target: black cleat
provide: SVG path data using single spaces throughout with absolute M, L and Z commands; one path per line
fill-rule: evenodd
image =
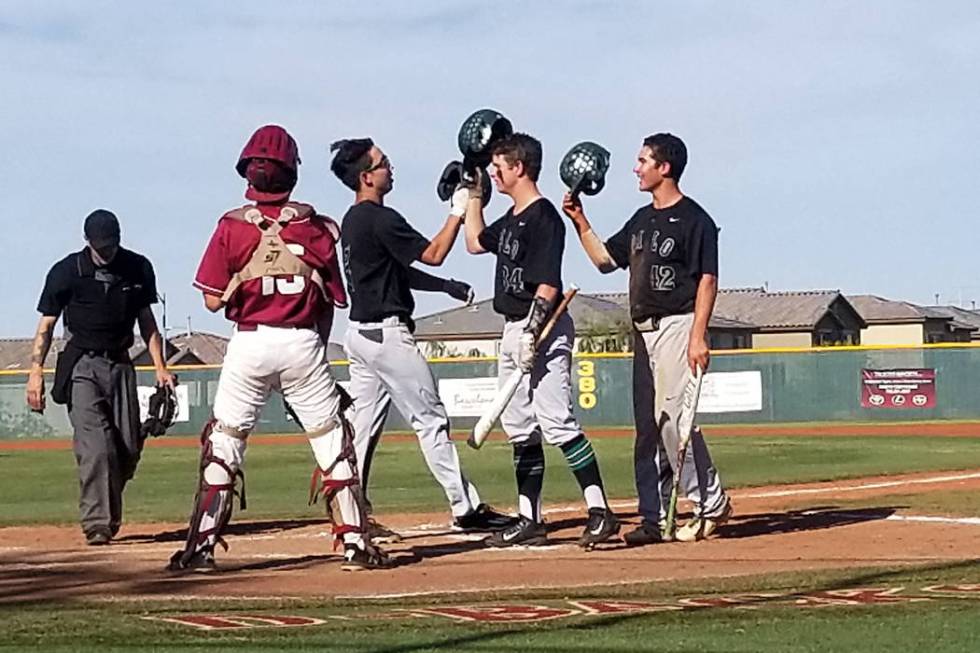
M 616 536 L 620 529 L 620 522 L 613 512 L 607 508 L 590 508 L 587 523 L 578 543 L 583 548 L 590 549 L 599 543 L 608 541 Z
M 86 536 L 86 543 L 90 546 L 103 546 L 109 544 L 112 536 L 108 530 L 98 529 L 85 534 Z
M 344 560 L 340 568 L 345 571 L 361 571 L 368 570 L 387 569 L 391 567 L 391 563 L 389 558 L 386 553 L 379 548 L 372 546 L 366 549 L 361 548 L 354 544 L 344 544 L 345 550 Z
M 628 546 L 640 546 L 671 541 L 672 538 L 666 537 L 663 532 L 665 525 L 653 524 L 644 519 L 637 528 L 625 534 L 623 538 L 625 542 Z
M 208 549 L 202 549 L 196 552 L 185 562 L 183 559 L 185 552 L 183 549 L 176 552 L 171 558 L 167 567 L 167 571 L 176 572 L 182 572 L 187 571 L 201 573 L 208 573 L 216 571 L 217 567 L 212 550 Z
M 455 518 L 453 524 L 453 529 L 468 532 L 493 532 L 506 529 L 515 524 L 517 518 L 499 512 L 482 502 L 475 510 L 463 516 Z
M 544 524 L 535 522 L 521 515 L 510 527 L 493 533 L 485 542 L 488 546 L 498 548 L 514 546 L 538 546 L 548 544 L 547 532 Z

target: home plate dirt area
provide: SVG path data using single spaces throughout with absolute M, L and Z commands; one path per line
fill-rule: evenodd
M 980 469 L 857 479 L 839 482 L 751 488 L 732 492 L 736 514 L 715 539 L 694 543 L 670 543 L 628 549 L 620 540 L 586 552 L 575 544 L 585 521 L 581 506 L 551 506 L 547 511 L 551 546 L 492 550 L 483 546 L 483 536 L 455 533 L 448 528 L 448 514 L 379 515 L 380 521 L 404 534 L 403 542 L 384 546 L 396 563 L 392 570 L 351 573 L 340 570 L 340 550 L 334 551 L 326 520 L 268 521 L 233 521 L 227 539 L 229 552 L 218 551 L 218 572 L 175 575 L 163 570 L 170 555 L 183 544 L 183 524 L 127 524 L 117 540 L 107 547 L 86 547 L 77 526 L 32 526 L 0 529 L 0 602 L 71 598 L 96 600 L 162 597 L 218 597 L 222 599 L 261 597 L 381 597 L 612 585 L 682 579 L 713 578 L 803 570 L 958 561 L 980 557 L 980 516 L 958 517 L 919 514 L 883 499 L 891 494 L 980 489 Z M 624 520 L 624 531 L 638 522 L 634 501 L 622 500 L 613 504 Z M 865 507 L 841 506 L 860 498 Z

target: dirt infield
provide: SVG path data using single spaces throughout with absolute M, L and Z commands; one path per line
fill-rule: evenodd
M 980 438 L 980 422 L 944 422 L 855 423 L 822 423 L 759 425 L 703 425 L 704 434 L 714 437 L 753 436 L 793 437 L 808 436 L 847 437 L 860 436 L 923 436 Z M 67 450 L 72 448 L 71 438 L 46 439 L 0 440 L 0 450 Z M 146 446 L 150 448 L 178 448 L 199 446 L 200 438 L 192 436 L 169 436 L 147 440 Z M 291 444 L 306 443 L 306 436 L 297 434 L 277 434 L 273 435 L 254 435 L 249 438 L 249 445 Z M 610 438 L 635 437 L 631 428 L 607 428 L 603 429 L 588 429 L 589 437 Z M 386 441 L 404 442 L 416 440 L 416 435 L 408 433 L 390 433 L 385 436 Z M 461 443 L 466 441 L 469 431 L 454 431 L 451 438 Z M 501 431 L 491 432 L 491 439 L 505 439 Z
M 387 546 L 398 566 L 389 572 L 342 573 L 328 536 L 329 525 L 320 520 L 235 522 L 228 538 L 231 549 L 219 557 L 220 572 L 175 576 L 162 571 L 167 558 L 182 542 L 182 524 L 128 524 L 111 547 L 87 548 L 76 527 L 35 526 L 0 529 L 0 602 L 76 599 L 86 600 L 191 597 L 375 597 L 443 593 L 482 593 L 523 589 L 613 585 L 677 579 L 713 578 L 784 571 L 956 561 L 980 557 L 980 519 L 913 515 L 896 506 L 883 505 L 872 508 L 841 508 L 834 501 L 899 493 L 980 488 L 980 470 L 859 479 L 844 482 L 756 488 L 733 492 L 737 514 L 716 539 L 694 544 L 670 543 L 629 550 L 619 542 L 588 553 L 574 545 L 583 523 L 580 506 L 552 506 L 547 512 L 553 542 L 552 546 L 501 550 L 485 549 L 480 537 L 450 532 L 445 514 L 407 514 L 381 518 L 407 535 L 403 543 Z M 631 523 L 638 521 L 626 501 L 614 504 Z

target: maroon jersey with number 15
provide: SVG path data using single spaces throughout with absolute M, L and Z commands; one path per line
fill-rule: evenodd
M 315 284 L 301 276 L 282 276 L 251 279 L 241 284 L 229 300 L 225 312 L 227 319 L 247 327 L 261 325 L 283 327 L 312 328 L 325 310 L 348 305 L 340 272 L 336 246 L 339 236 L 339 226 L 326 216 L 314 215 L 300 216 L 288 222 L 280 234 L 289 249 L 322 276 L 329 301 Z M 194 280 L 194 286 L 206 293 L 220 297 L 236 273 L 245 267 L 260 242 L 261 233 L 255 225 L 226 215 L 221 218 L 204 253 Z M 263 215 L 274 219 L 279 216 L 279 205 L 256 205 Z

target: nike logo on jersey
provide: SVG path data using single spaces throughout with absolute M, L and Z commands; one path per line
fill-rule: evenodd
M 671 223 L 675 223 L 679 221 L 679 218 L 678 218 L 674 216 L 670 216 L 667 220 Z

